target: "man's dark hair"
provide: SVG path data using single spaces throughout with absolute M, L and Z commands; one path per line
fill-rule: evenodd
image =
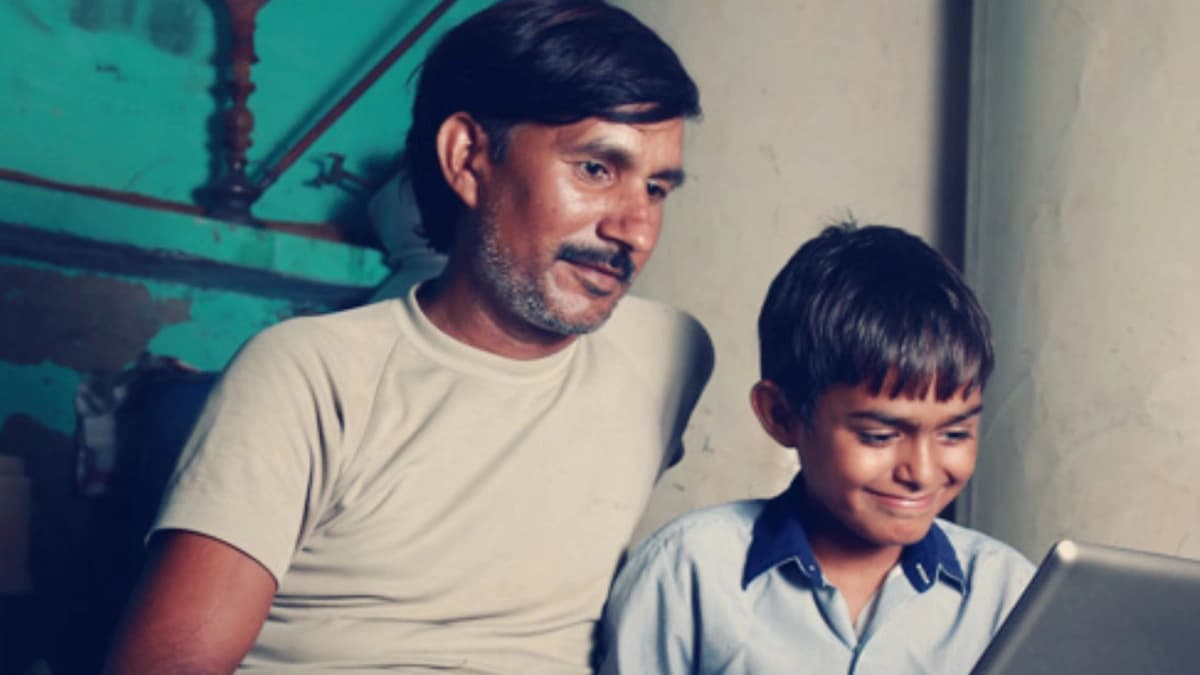
M 454 243 L 455 226 L 461 212 L 461 201 L 445 182 L 438 163 L 434 140 L 443 121 L 456 112 L 467 112 L 485 129 L 496 161 L 503 159 L 508 128 L 523 121 L 562 126 L 593 116 L 624 123 L 648 123 L 681 117 L 692 118 L 700 114 L 698 90 L 671 48 L 652 31 L 627 12 L 598 0 L 505 0 L 477 14 L 444 35 L 427 56 L 421 68 L 406 147 L 406 163 L 422 221 L 422 234 L 433 249 L 447 254 Z M 618 109 L 633 104 L 646 104 L 634 110 Z
M 776 382 L 805 423 L 810 422 L 817 402 L 831 385 L 867 386 L 877 396 L 887 383 L 889 396 L 924 396 L 935 382 L 937 400 L 946 400 L 964 386 L 968 392 L 983 387 L 994 363 L 989 323 L 984 310 L 957 270 L 939 253 L 914 236 L 896 228 L 877 225 L 859 227 L 851 222 L 831 226 L 799 248 L 772 283 L 758 319 L 762 378 Z

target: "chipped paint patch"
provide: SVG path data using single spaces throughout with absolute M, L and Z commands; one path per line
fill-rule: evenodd
M 266 327 L 299 313 L 308 313 L 288 301 L 268 301 L 253 296 L 192 290 L 187 293 L 190 299 L 191 315 L 189 322 L 165 327 L 151 341 L 148 348 L 153 354 L 177 357 L 200 370 L 218 370 L 224 367 L 239 347 L 250 337 Z
M 0 297 L 0 324 L 6 327 L 0 334 L 0 352 L 9 363 L 27 365 L 49 362 L 80 371 L 119 369 L 134 360 L 164 327 L 186 321 L 190 318 L 190 303 L 181 299 L 155 299 L 146 285 L 91 274 L 69 275 L 54 271 L 23 266 L 0 265 L 0 288 L 7 289 Z

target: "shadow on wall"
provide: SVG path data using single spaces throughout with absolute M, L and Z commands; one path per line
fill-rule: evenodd
M 16 446 L 37 449 L 22 455 L 30 487 L 29 570 L 35 597 L 25 594 L 0 613 L 0 623 L 7 646 L 0 650 L 0 672 L 22 673 L 39 659 L 56 675 L 85 675 L 99 672 L 124 608 L 145 562 L 144 536 L 157 511 L 163 489 L 190 430 L 217 376 L 213 373 L 188 372 L 177 368 L 159 368 L 134 371 L 132 379 L 122 384 L 127 394 L 111 413 L 98 418 L 101 438 L 111 429 L 111 444 L 113 464 L 100 473 L 80 473 L 81 462 L 89 453 L 79 448 L 79 441 L 49 430 L 27 416 L 11 415 L 0 429 L 0 454 Z
M 932 159 L 935 168 L 934 245 L 959 268 L 963 269 L 966 224 L 967 166 L 969 121 L 968 115 L 972 18 L 972 3 L 959 0 L 942 0 L 940 46 L 937 61 L 939 65 L 937 98 L 939 102 L 936 127 L 938 131 Z

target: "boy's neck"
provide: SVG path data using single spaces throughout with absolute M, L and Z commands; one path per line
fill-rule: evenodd
M 882 585 L 889 572 L 899 561 L 903 548 L 899 545 L 880 545 L 865 540 L 847 528 L 816 504 L 809 502 L 805 511 L 804 525 L 813 553 L 821 567 L 825 579 L 839 590 L 848 605 L 851 621 L 856 621 L 860 612 Z

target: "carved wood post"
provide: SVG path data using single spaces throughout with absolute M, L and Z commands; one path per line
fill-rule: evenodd
M 209 192 L 208 215 L 223 220 L 248 224 L 259 224 L 249 210 L 260 192 L 246 174 L 247 152 L 252 143 L 250 136 L 254 125 L 253 115 L 248 106 L 248 100 L 255 87 L 251 79 L 251 66 L 259 60 L 254 49 L 255 18 L 258 12 L 268 0 L 224 0 L 232 20 L 232 40 L 229 84 L 231 91 L 231 104 L 224 114 L 224 145 L 226 149 L 222 174 Z

